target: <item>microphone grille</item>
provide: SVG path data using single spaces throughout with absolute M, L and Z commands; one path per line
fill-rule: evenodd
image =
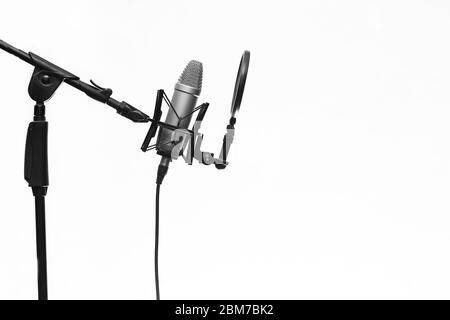
M 200 91 L 202 87 L 203 66 L 201 62 L 195 60 L 191 60 L 187 65 L 179 78 L 178 83 L 194 88 Z

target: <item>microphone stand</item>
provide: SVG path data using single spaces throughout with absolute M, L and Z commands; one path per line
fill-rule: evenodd
M 38 300 L 48 300 L 47 277 L 46 244 L 45 211 L 45 198 L 49 184 L 48 169 L 48 123 L 45 116 L 45 102 L 50 99 L 63 81 L 85 93 L 92 98 L 113 107 L 119 114 L 135 122 L 151 122 L 155 121 L 141 111 L 124 101 L 120 102 L 112 98 L 112 90 L 103 88 L 97 85 L 91 80 L 92 85 L 83 82 L 76 76 L 31 52 L 27 53 L 10 45 L 0 39 L 0 48 L 35 67 L 28 88 L 29 97 L 35 102 L 33 121 L 29 123 L 26 140 L 24 168 L 24 177 L 32 191 L 35 201 L 36 233 L 36 241 L 38 268 Z

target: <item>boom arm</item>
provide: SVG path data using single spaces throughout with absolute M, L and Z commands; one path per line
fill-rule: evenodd
M 103 88 L 91 81 L 92 85 L 81 81 L 78 77 L 56 65 L 31 52 L 27 53 L 1 40 L 0 41 L 0 48 L 7 52 L 32 65 L 40 70 L 45 71 L 53 76 L 60 78 L 63 81 L 73 87 L 83 92 L 90 97 L 100 102 L 105 103 L 113 108 L 121 115 L 134 122 L 148 122 L 153 120 L 148 115 L 124 101 L 120 102 L 111 97 L 112 93 L 112 90 Z

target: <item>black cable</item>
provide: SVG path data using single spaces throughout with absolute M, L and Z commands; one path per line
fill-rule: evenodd
M 160 164 L 158 168 L 157 174 L 156 185 L 157 183 L 156 191 L 156 195 L 155 208 L 156 206 L 155 215 L 155 248 L 154 252 L 155 272 L 156 299 L 156 300 L 160 300 L 159 279 L 158 257 L 159 241 L 159 207 L 160 187 L 166 174 L 168 170 L 168 165 L 170 161 L 170 158 L 163 157 Z
M 160 188 L 160 184 L 158 183 L 156 187 L 156 200 L 155 227 L 155 246 L 154 253 L 155 271 L 155 275 L 156 295 L 156 300 L 160 300 L 159 281 L 158 257 L 159 241 L 159 202 Z

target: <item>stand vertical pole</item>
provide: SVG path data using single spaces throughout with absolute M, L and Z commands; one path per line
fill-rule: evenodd
M 38 300 L 48 300 L 47 281 L 46 237 L 45 218 L 45 198 L 49 182 L 48 179 L 48 159 L 47 150 L 48 128 L 48 123 L 45 118 L 45 107 L 44 103 L 39 102 L 35 104 L 34 113 L 34 120 L 29 125 L 27 135 L 25 155 L 25 178 L 32 190 L 35 201 L 36 237 L 38 281 Z
M 35 205 L 36 227 L 36 240 L 37 256 L 38 286 L 38 300 L 48 300 L 47 281 L 47 269 L 46 246 L 46 238 L 45 215 L 45 194 L 46 190 L 42 187 L 33 187 L 33 194 L 35 198 Z

